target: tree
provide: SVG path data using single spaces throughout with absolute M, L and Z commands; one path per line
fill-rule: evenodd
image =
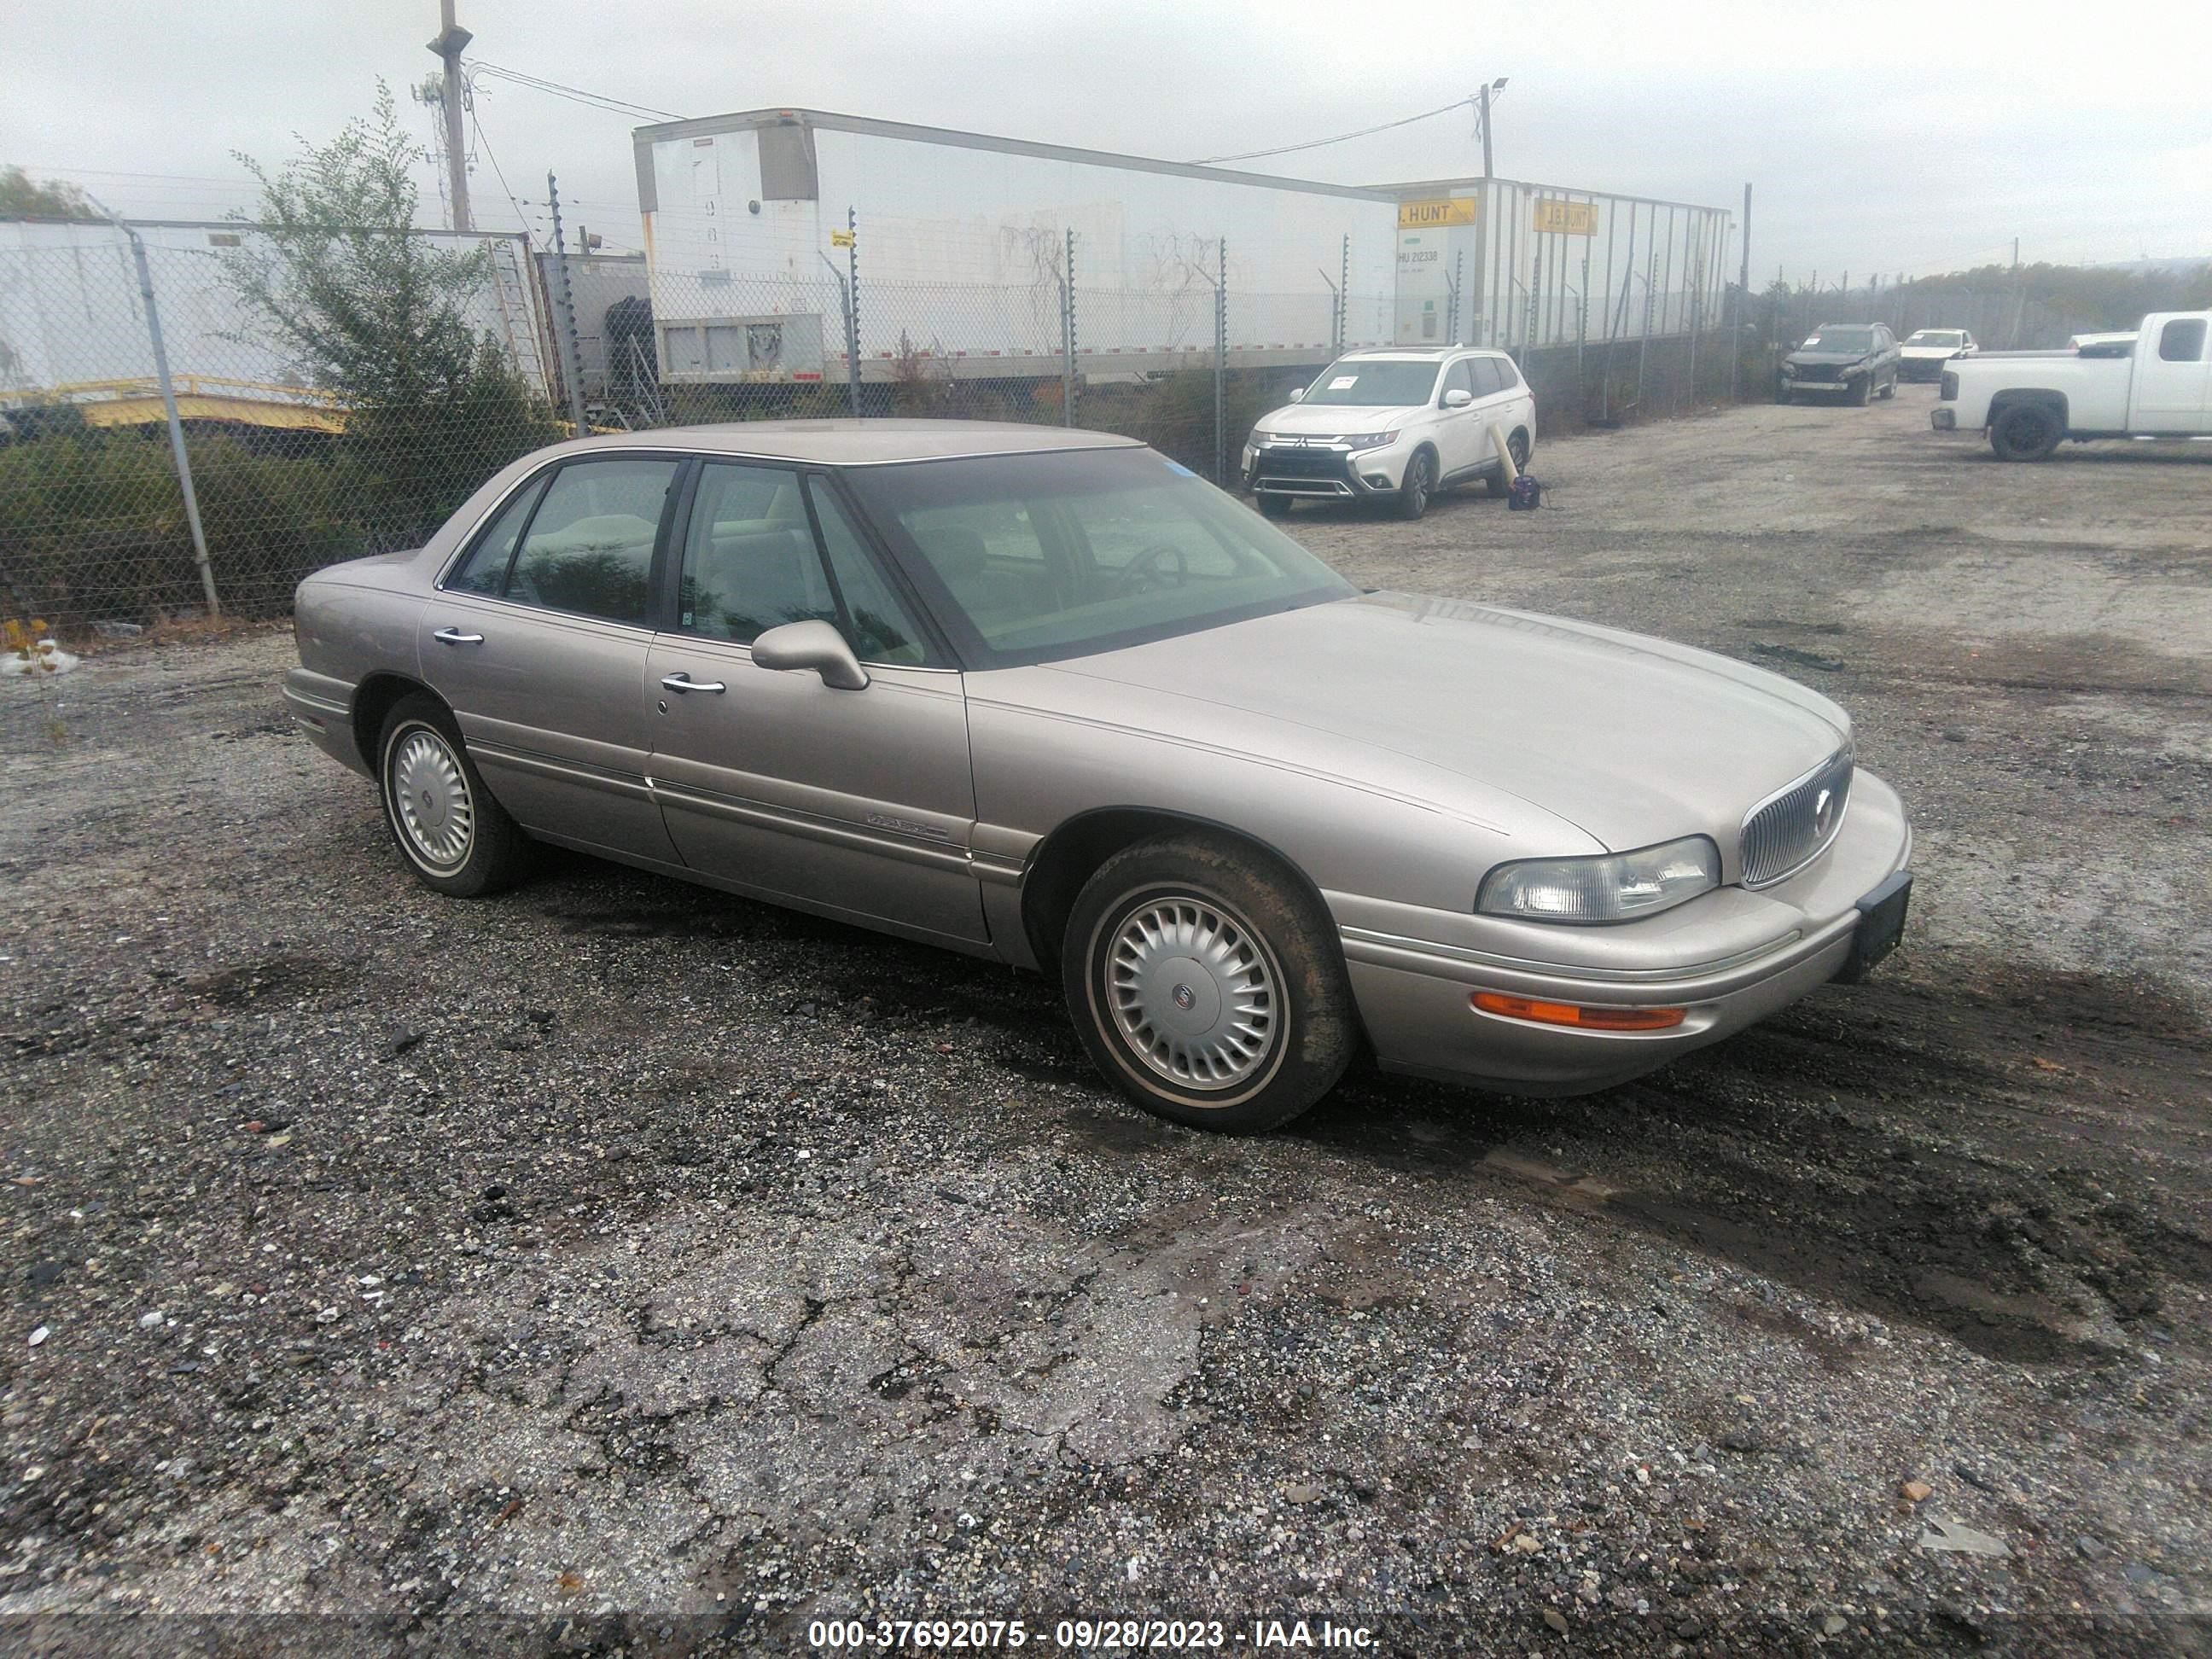
M 392 492 L 390 536 L 408 536 L 442 518 L 499 465 L 562 434 L 494 337 L 477 331 L 471 313 L 492 289 L 491 264 L 483 246 L 444 246 L 417 232 L 415 167 L 429 158 L 399 130 L 392 92 L 380 79 L 372 116 L 349 122 L 334 140 L 319 146 L 301 139 L 302 153 L 273 173 L 242 153 L 238 157 L 260 186 L 256 213 L 231 216 L 255 230 L 223 266 L 227 283 L 313 383 L 335 392 L 348 411 L 344 444 L 383 478 Z
M 58 180 L 33 181 L 21 167 L 10 165 L 0 167 L 0 219 L 37 218 L 92 221 L 101 217 L 78 186 Z

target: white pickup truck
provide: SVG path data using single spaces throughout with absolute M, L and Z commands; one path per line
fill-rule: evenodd
M 2063 441 L 2130 438 L 2212 439 L 2212 312 L 2154 313 L 2143 319 L 2136 336 L 2060 351 L 1988 353 L 1954 361 L 1944 368 L 1931 423 L 1939 431 L 1986 431 L 1995 454 L 2006 460 L 2036 460 L 2046 457 Z

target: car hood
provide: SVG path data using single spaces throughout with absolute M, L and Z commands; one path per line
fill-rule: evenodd
M 1873 351 L 1808 351 L 1798 350 L 1789 353 L 1784 361 L 1791 365 L 1831 367 L 1855 364 L 1877 355 Z
M 1373 407 L 1370 406 L 1289 404 L 1271 411 L 1255 424 L 1257 431 L 1297 435 L 1327 435 L 1374 433 L 1390 430 L 1425 412 L 1425 403 L 1409 406 Z
M 1241 747 L 1262 745 L 1302 765 L 1419 791 L 1439 805 L 1480 815 L 1504 796 L 1576 826 L 1605 848 L 1618 851 L 1693 833 L 1708 833 L 1729 852 L 1746 812 L 1850 741 L 1849 718 L 1831 702 L 1777 675 L 1711 653 L 1604 628 L 1460 601 L 1378 592 L 1048 665 L 1049 676 L 1115 685 L 1118 717 Z

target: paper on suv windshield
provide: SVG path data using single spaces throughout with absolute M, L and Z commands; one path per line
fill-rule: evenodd
M 1338 376 L 1331 380 L 1328 389 L 1333 391 L 1349 389 L 1356 384 L 1358 379 L 1356 375 Z

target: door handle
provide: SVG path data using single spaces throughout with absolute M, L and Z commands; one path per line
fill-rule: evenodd
M 450 627 L 435 631 L 433 637 L 436 641 L 451 646 L 471 645 L 483 643 L 485 637 L 480 634 L 462 632 L 458 628 Z
M 663 678 L 660 683 L 664 688 L 679 693 L 700 692 L 720 694 L 726 692 L 727 685 L 721 682 L 698 682 L 691 680 L 686 673 L 679 672 Z

